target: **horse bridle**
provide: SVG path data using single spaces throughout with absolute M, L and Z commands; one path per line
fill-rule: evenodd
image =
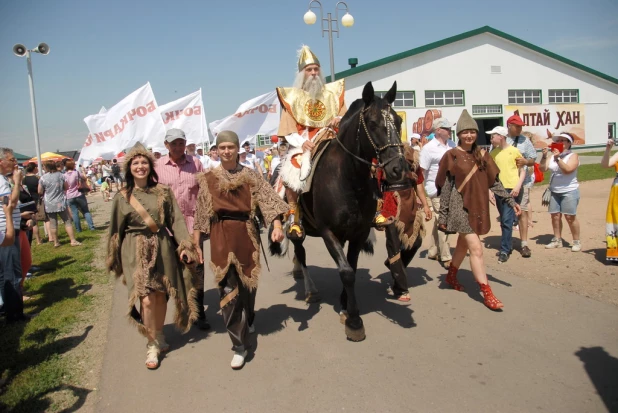
M 357 142 L 360 137 L 360 129 L 362 124 L 362 126 L 369 141 L 375 152 L 378 161 L 377 165 L 362 158 L 353 153 L 344 146 L 337 135 L 336 140 L 345 151 L 359 161 L 370 166 L 383 169 L 385 166 L 394 160 L 399 158 L 403 155 L 402 150 L 403 144 L 397 131 L 396 127 L 392 121 L 390 111 L 391 107 L 388 105 L 386 109 L 381 109 L 382 116 L 386 125 L 387 135 L 390 138 L 392 130 L 397 138 L 397 143 L 389 143 L 378 148 L 367 127 L 364 117 L 365 112 L 367 112 L 369 108 L 364 108 L 359 115 L 360 119 L 357 131 Z M 391 147 L 397 147 L 399 153 L 383 162 L 381 160 L 381 153 Z

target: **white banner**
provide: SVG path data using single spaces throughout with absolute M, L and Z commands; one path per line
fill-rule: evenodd
M 183 130 L 187 138 L 187 144 L 200 144 L 204 142 L 208 143 L 208 136 L 206 128 L 206 120 L 203 108 L 202 94 L 201 89 L 197 91 L 174 101 L 160 106 L 160 111 L 166 130 L 177 128 Z
M 166 130 L 154 95 L 150 83 L 148 83 L 132 93 L 105 112 L 83 118 L 90 132 L 82 149 L 78 162 L 86 160 L 93 160 L 99 157 L 106 159 L 111 159 L 118 153 L 133 146 L 136 142 L 141 142 L 146 146 L 160 146 L 163 142 Z
M 229 116 L 223 119 L 212 122 L 209 125 L 212 132 L 215 135 L 224 130 L 231 130 L 237 133 L 241 142 L 249 138 L 253 138 L 257 135 L 271 135 L 276 134 L 278 129 L 280 116 L 280 105 L 275 91 L 254 98 L 240 105 L 235 114 Z

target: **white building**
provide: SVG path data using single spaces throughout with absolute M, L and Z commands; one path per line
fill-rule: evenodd
M 485 25 L 481 28 L 346 70 L 335 75 L 337 79 L 346 78 L 346 102 L 348 106 L 355 100 L 361 98 L 364 85 L 371 80 L 377 94 L 387 92 L 397 80 L 397 98 L 393 107 L 404 119 L 405 127 L 402 138 L 406 138 L 414 131 L 426 136 L 433 117 L 443 116 L 455 123 L 465 107 L 480 125 L 479 143 L 486 143 L 484 131 L 490 130 L 497 125 L 506 125 L 506 121 L 516 110 L 527 124 L 523 129 L 533 134 L 536 148 L 541 148 L 549 142 L 548 137 L 558 131 L 566 131 L 576 135 L 576 144 L 588 146 L 604 145 L 607 138 L 616 136 L 616 124 L 618 120 L 618 79 L 609 76 Z

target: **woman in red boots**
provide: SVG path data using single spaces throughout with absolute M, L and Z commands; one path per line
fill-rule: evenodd
M 458 146 L 446 152 L 441 161 L 436 179 L 436 186 L 440 192 L 440 209 L 438 219 L 439 229 L 445 232 L 459 234 L 456 247 L 446 279 L 446 283 L 458 291 L 463 291 L 463 286 L 457 281 L 457 271 L 468 251 L 470 251 L 470 263 L 473 275 L 484 297 L 484 304 L 493 311 L 503 308 L 502 302 L 495 297 L 488 283 L 483 257 L 483 245 L 479 237 L 489 232 L 490 228 L 489 201 L 489 189 L 497 196 L 504 198 L 507 203 L 514 208 L 517 216 L 521 215 L 521 208 L 504 188 L 498 179 L 499 170 L 490 155 L 476 144 L 478 128 L 475 120 L 464 109 L 457 123 Z

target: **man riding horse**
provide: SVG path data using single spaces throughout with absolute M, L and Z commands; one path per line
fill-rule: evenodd
M 302 190 L 304 179 L 301 175 L 300 169 L 309 169 L 310 157 L 316 146 L 316 142 L 326 134 L 332 133 L 338 128 L 341 118 L 347 111 L 344 101 L 344 79 L 327 84 L 321 73 L 320 62 L 313 52 L 306 45 L 299 50 L 298 71 L 293 88 L 277 88 L 277 92 L 282 108 L 278 136 L 286 140 L 291 146 L 288 157 L 288 162 L 283 164 L 280 173 L 284 185 L 287 201 L 290 206 L 288 239 L 303 238 L 305 234 L 300 220 L 298 202 L 299 194 Z

